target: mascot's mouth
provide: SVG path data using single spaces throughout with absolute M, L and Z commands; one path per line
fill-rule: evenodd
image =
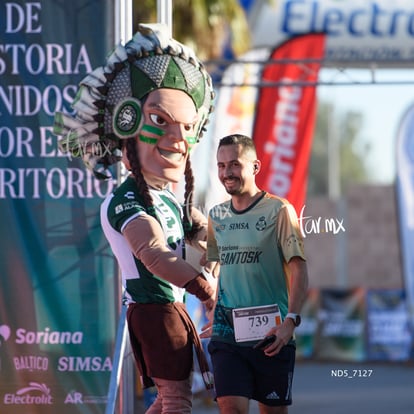
M 174 162 L 178 162 L 182 160 L 184 156 L 184 154 L 180 152 L 164 150 L 159 148 L 160 149 L 158 149 L 161 155 L 169 160 Z

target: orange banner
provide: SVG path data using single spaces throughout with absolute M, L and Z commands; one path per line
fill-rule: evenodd
M 291 202 L 299 215 L 305 202 L 307 185 L 308 167 L 314 128 L 316 109 L 316 87 L 312 84 L 317 81 L 322 59 L 324 55 L 325 35 L 321 34 L 307 34 L 287 41 L 275 49 L 269 59 L 280 62 L 267 64 L 263 70 L 261 84 L 269 83 L 269 86 L 261 86 L 257 106 L 256 117 L 253 130 L 253 137 L 262 166 L 261 171 L 257 178 L 257 182 L 260 188 L 287 199 Z M 275 88 L 275 83 L 280 84 Z

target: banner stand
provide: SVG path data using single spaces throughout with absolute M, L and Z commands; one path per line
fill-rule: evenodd
M 115 410 L 117 397 L 118 393 L 123 362 L 125 354 L 125 350 L 127 335 L 127 328 L 126 319 L 127 305 L 122 304 L 121 312 L 120 314 L 117 332 L 114 354 L 113 360 L 113 364 L 110 381 L 109 388 L 108 397 L 108 401 L 106 409 L 105 414 L 115 414 Z

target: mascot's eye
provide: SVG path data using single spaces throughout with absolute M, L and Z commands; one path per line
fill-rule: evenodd
M 157 114 L 150 114 L 150 118 L 152 122 L 156 125 L 161 126 L 165 126 L 167 123 L 165 119 L 159 115 Z

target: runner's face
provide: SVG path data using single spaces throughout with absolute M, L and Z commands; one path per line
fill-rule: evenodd
M 219 179 L 225 188 L 228 194 L 233 195 L 241 195 L 247 192 L 255 186 L 255 180 L 254 157 L 247 153 L 242 154 L 242 147 L 236 144 L 234 145 L 225 145 L 220 147 L 217 152 L 217 157 L 218 175 Z
M 137 140 L 137 147 L 143 175 L 149 183 L 155 182 L 162 185 L 170 182 L 177 183 L 183 175 L 189 152 L 195 142 L 198 117 L 196 108 L 191 98 L 184 91 L 169 89 L 158 89 L 149 94 L 143 106 L 144 123 Z

